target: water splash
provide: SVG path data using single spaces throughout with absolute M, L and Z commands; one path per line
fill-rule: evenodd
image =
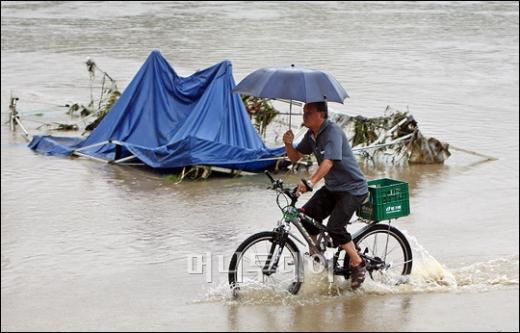
M 296 296 L 284 289 L 268 287 L 259 284 L 249 283 L 240 289 L 239 297 L 234 297 L 227 282 L 221 282 L 210 287 L 206 294 L 200 298 L 194 301 L 194 303 L 214 303 L 212 302 L 231 304 L 284 304 L 282 305 L 296 304 L 301 305 L 322 303 L 327 299 L 338 295 L 336 288 L 332 289 L 329 280 L 329 275 L 326 269 L 321 269 L 309 258 L 304 259 L 305 270 L 304 282 L 299 292 Z
M 231 304 L 313 304 L 326 302 L 337 297 L 351 297 L 355 295 L 372 294 L 407 294 L 412 293 L 485 291 L 518 286 L 519 282 L 519 255 L 514 255 L 484 262 L 478 262 L 466 266 L 450 268 L 443 265 L 430 254 L 415 238 L 404 231 L 413 251 L 414 260 L 412 273 L 400 282 L 390 284 L 375 282 L 368 277 L 360 289 L 353 291 L 350 287 L 350 282 L 339 276 L 334 276 L 331 284 L 331 276 L 327 270 L 316 269 L 316 264 L 309 259 L 304 261 L 305 267 L 304 282 L 297 296 L 293 295 L 286 290 L 269 289 L 259 285 L 248 285 L 246 290 L 240 293 L 240 298 L 234 298 L 227 283 L 223 282 L 212 287 L 202 298 L 195 301 L 197 303 L 215 302 Z
M 430 291 L 438 288 L 453 289 L 457 287 L 457 281 L 451 271 L 440 263 L 419 243 L 415 237 L 410 235 L 405 231 L 401 230 L 408 240 L 412 249 L 414 259 L 412 272 L 409 279 L 409 284 L 413 286 L 420 291 Z
M 459 289 L 464 289 L 462 290 L 479 288 L 479 290 L 486 289 L 496 289 L 501 287 L 519 285 L 519 257 L 517 255 L 503 258 L 496 259 L 481 263 L 476 263 L 457 269 L 455 269 L 453 273 L 458 283 Z

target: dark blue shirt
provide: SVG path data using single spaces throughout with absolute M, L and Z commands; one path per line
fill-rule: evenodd
M 301 142 L 297 145 L 296 150 L 305 155 L 313 153 L 320 165 L 324 159 L 333 160 L 333 166 L 325 177 L 325 185 L 328 190 L 333 191 L 347 191 L 354 195 L 365 195 L 368 191 L 368 186 L 366 178 L 361 171 L 353 153 L 345 133 L 338 125 L 326 119 L 321 126 L 315 139 L 311 130 L 308 130 Z

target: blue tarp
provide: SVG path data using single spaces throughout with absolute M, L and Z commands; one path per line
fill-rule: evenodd
M 74 150 L 108 141 L 117 141 L 122 143 L 117 158 L 134 155 L 141 161 L 153 168 L 176 168 L 193 165 L 215 165 L 236 169 L 255 171 L 271 167 L 276 161 L 261 160 L 281 156 L 285 152 L 283 147 L 274 149 L 267 148 L 256 131 L 251 122 L 239 95 L 231 91 L 235 86 L 231 62 L 224 61 L 187 77 L 179 77 L 159 51 L 154 49 L 112 109 L 93 132 L 86 139 L 78 138 L 47 136 L 35 136 L 29 144 L 30 148 L 45 154 L 63 156 L 71 155 Z M 113 161 L 116 157 L 116 144 L 109 142 L 93 148 L 82 149 L 80 153 Z

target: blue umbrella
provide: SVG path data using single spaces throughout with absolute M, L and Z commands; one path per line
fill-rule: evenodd
M 295 67 L 293 65 L 288 68 L 262 68 L 255 71 L 246 76 L 232 91 L 263 98 L 277 98 L 291 100 L 290 109 L 290 114 L 292 110 L 292 100 L 295 100 L 307 103 L 325 101 L 343 103 L 344 99 L 349 97 L 346 91 L 336 79 L 328 73 L 323 71 Z

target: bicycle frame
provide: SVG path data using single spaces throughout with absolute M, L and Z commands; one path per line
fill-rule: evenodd
M 305 246 L 306 245 L 316 253 L 322 254 L 323 252 L 317 245 L 313 240 L 303 225 L 301 220 L 303 220 L 307 223 L 311 224 L 323 233 L 327 231 L 326 227 L 311 217 L 307 215 L 302 212 L 297 208 L 293 206 L 288 206 L 287 208 L 288 212 L 284 212 L 284 221 L 287 225 L 292 224 L 296 227 L 305 240 L 307 244 L 303 243 L 297 236 L 290 232 L 289 231 L 289 235 L 296 241 L 301 244 Z M 352 239 L 355 239 L 358 235 L 362 233 L 367 229 L 371 227 L 371 224 L 376 222 L 367 220 L 367 225 L 352 234 Z

